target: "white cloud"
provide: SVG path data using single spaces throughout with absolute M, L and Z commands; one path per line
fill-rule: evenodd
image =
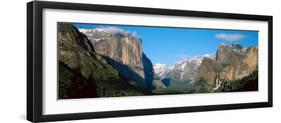
M 95 29 L 99 31 L 103 31 L 113 34 L 120 34 L 118 33 L 126 35 L 129 34 L 133 36 L 134 37 L 138 37 L 137 34 L 137 32 L 136 31 L 132 31 L 132 32 L 119 28 L 111 26 L 112 27 L 99 27 Z
M 221 34 L 217 34 L 216 33 L 215 38 L 225 40 L 231 42 L 239 41 L 240 40 L 244 38 L 245 37 L 247 37 L 245 35 L 241 34 L 231 34 L 219 33 Z
M 119 33 L 128 33 L 124 30 L 116 27 L 98 27 L 100 28 L 96 28 L 96 30 L 101 31 L 103 31 L 114 34 Z

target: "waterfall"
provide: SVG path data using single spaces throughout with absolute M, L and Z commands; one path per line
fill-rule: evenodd
M 221 85 L 221 81 L 219 80 L 220 76 L 221 75 L 217 74 L 215 80 L 215 88 L 212 90 L 217 90 Z

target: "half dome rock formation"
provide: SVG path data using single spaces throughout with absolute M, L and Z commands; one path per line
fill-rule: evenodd
M 202 61 L 203 57 L 196 57 L 188 59 L 187 59 L 180 62 L 174 65 L 174 68 L 169 71 L 166 75 L 167 78 L 172 78 L 173 80 L 182 81 L 189 81 L 194 82 L 197 75 L 197 70 L 200 65 Z
M 136 85 L 141 86 L 145 88 L 152 88 L 153 74 L 153 66 L 151 62 L 145 55 L 142 50 L 142 40 L 138 38 L 130 33 L 123 30 L 117 28 L 111 29 L 107 28 L 103 29 L 104 28 L 97 28 L 95 29 L 80 29 L 80 31 L 84 33 L 89 39 L 91 41 L 96 52 L 102 55 L 114 68 L 118 70 L 120 74 L 132 81 L 136 82 Z

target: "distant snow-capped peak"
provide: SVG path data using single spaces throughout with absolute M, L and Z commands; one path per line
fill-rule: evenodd
M 190 73 L 196 73 L 198 67 L 201 65 L 203 58 L 212 58 L 213 60 L 214 56 L 213 55 L 207 54 L 206 55 L 198 56 L 191 57 L 189 58 L 185 57 L 185 58 L 177 62 L 176 63 L 174 66 L 173 70 L 171 70 L 179 74 L 180 79 L 183 79 L 185 75 L 183 74 Z
M 187 63 L 192 63 L 197 65 L 198 67 L 200 65 L 204 57 L 206 57 L 211 58 L 212 56 L 208 54 L 200 56 L 189 57 L 191 58 L 185 58 L 181 60 L 178 61 L 178 63 L 177 61 L 175 65 L 178 69 L 180 65 L 181 70 L 182 69 L 186 66 Z
M 188 58 L 183 58 L 185 59 L 180 60 L 173 65 L 160 64 L 158 63 L 153 65 L 154 70 L 155 74 L 159 76 L 161 78 L 165 78 L 166 75 L 171 71 L 176 71 L 180 73 L 180 78 L 183 78 L 184 75 L 183 75 L 186 70 L 187 69 L 191 68 L 192 65 L 192 68 L 196 68 L 196 69 L 201 65 L 203 58 L 207 57 L 208 58 L 214 58 L 214 56 L 210 54 L 206 54 L 201 56 L 196 56 Z
M 159 76 L 160 78 L 165 77 L 165 76 L 169 71 L 173 69 L 173 66 L 171 65 L 169 65 L 157 63 L 153 65 L 153 67 L 155 74 Z

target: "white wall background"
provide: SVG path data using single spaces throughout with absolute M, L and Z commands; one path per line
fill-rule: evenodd
M 195 123 L 213 123 L 211 122 L 220 123 L 242 123 L 246 122 L 250 123 L 279 122 L 281 121 L 280 113 L 281 115 L 281 78 L 279 77 L 281 73 L 281 37 L 277 34 L 281 32 L 281 20 L 280 7 L 281 3 L 277 0 L 117 0 L 80 0 L 83 1 L 89 1 L 99 4 L 101 4 L 135 6 L 176 9 L 205 11 L 239 13 L 274 15 L 274 20 L 273 55 L 274 57 L 273 74 L 274 88 L 274 107 L 272 108 L 246 109 L 240 110 L 188 113 L 163 115 L 143 116 L 117 118 L 71 121 L 75 123 L 89 123 L 94 122 L 101 123 L 122 122 L 126 123 L 159 122 L 164 123 L 177 122 L 182 123 L 186 122 Z M 1 12 L 0 27 L 0 75 L 0 122 L 23 123 L 28 123 L 25 119 L 26 105 L 26 3 L 30 0 L 19 0 L 15 1 L 9 0 L 2 0 L 0 6 Z M 68 123 L 69 121 L 64 121 Z

